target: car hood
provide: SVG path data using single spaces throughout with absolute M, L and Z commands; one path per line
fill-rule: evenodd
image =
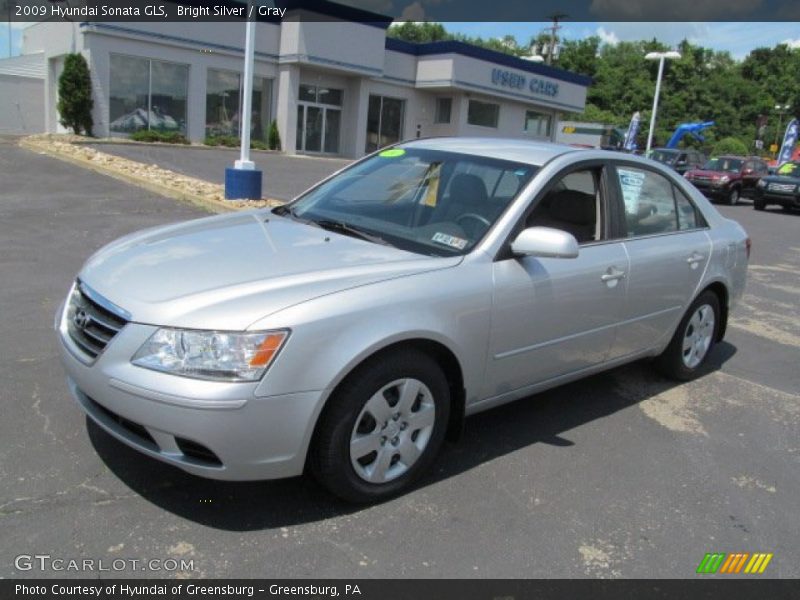
M 800 184 L 800 177 L 788 176 L 772 175 L 761 177 L 761 179 L 766 183 L 781 183 L 785 184 L 796 185 Z
M 462 257 L 429 257 L 345 236 L 274 215 L 267 211 L 253 211 L 207 218 L 151 229 L 126 236 L 101 249 L 86 262 L 79 276 L 83 282 L 108 300 L 129 312 L 134 322 L 169 326 L 229 330 L 242 330 L 263 317 L 293 305 L 324 295 L 389 279 L 458 265 Z
M 715 177 L 720 177 L 725 175 L 732 179 L 741 177 L 739 173 L 733 172 L 718 171 L 698 169 L 694 169 L 688 172 L 693 176 L 699 176 L 711 178 Z

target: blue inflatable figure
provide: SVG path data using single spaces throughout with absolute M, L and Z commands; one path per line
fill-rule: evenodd
M 709 122 L 697 123 L 685 123 L 678 126 L 666 146 L 668 148 L 676 148 L 684 135 L 689 134 L 697 140 L 703 143 L 704 137 L 699 132 L 714 125 L 715 121 L 707 121 Z

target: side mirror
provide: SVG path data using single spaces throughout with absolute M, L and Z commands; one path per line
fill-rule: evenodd
M 511 249 L 514 254 L 521 256 L 532 256 L 552 258 L 578 258 L 579 250 L 578 242 L 574 236 L 562 230 L 546 227 L 532 227 L 523 230 L 511 244 Z
M 744 175 L 751 175 L 754 173 L 754 169 L 750 168 L 747 168 L 742 171 L 743 176 Z

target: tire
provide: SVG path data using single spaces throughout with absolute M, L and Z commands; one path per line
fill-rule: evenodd
M 666 349 L 655 360 L 655 367 L 667 377 L 681 381 L 688 381 L 698 376 L 702 372 L 702 368 L 715 345 L 720 327 L 720 307 L 718 295 L 708 290 L 699 295 L 686 312 Z M 687 351 L 685 343 L 691 344 Z
M 740 196 L 740 191 L 738 187 L 732 188 L 727 197 L 727 201 L 728 205 L 734 206 L 738 204 Z
M 766 202 L 762 199 L 756 198 L 753 202 L 754 209 L 760 211 L 764 211 L 766 207 Z
M 450 407 L 450 388 L 442 369 L 428 355 L 413 349 L 404 349 L 378 355 L 365 363 L 348 376 L 331 397 L 320 419 L 309 456 L 309 469 L 317 481 L 340 498 L 355 503 L 370 503 L 384 500 L 404 491 L 429 468 L 442 446 L 448 424 Z

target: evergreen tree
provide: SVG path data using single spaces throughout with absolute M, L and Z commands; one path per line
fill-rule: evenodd
M 77 136 L 83 131 L 88 135 L 92 135 L 93 122 L 91 114 L 93 106 L 91 80 L 88 65 L 83 55 L 76 53 L 65 56 L 64 68 L 58 82 L 58 91 L 59 99 L 57 105 L 61 125 L 71 129 Z

